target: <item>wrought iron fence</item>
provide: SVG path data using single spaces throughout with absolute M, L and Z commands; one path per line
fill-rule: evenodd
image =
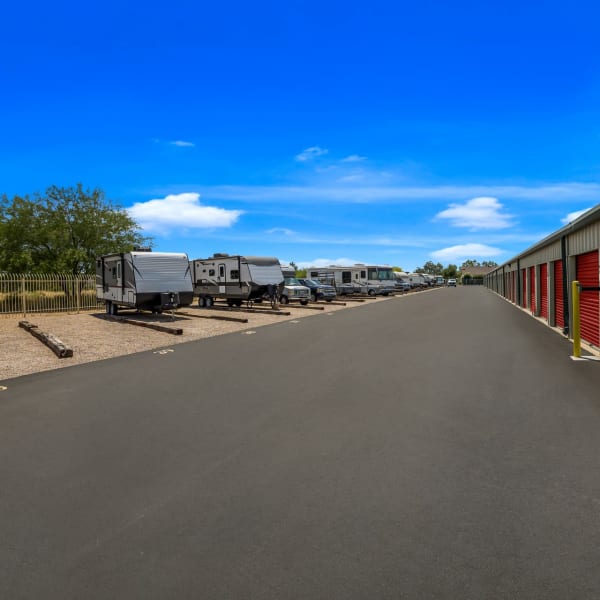
M 58 273 L 29 273 L 25 274 L 5 273 L 0 273 L 0 316 L 4 315 L 27 314 L 47 312 L 76 312 L 96 309 L 101 306 L 96 299 L 95 275 L 78 275 Z

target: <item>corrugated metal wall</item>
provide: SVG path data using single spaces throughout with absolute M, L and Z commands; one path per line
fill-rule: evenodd
M 554 273 L 554 299 L 555 325 L 558 327 L 564 328 L 564 305 L 563 282 L 563 265 L 562 260 L 558 260 L 553 263 Z

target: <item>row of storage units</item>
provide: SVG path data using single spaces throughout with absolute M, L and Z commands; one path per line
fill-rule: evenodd
M 590 345 L 600 348 L 600 259 L 600 204 L 578 219 L 492 271 L 484 278 L 485 285 L 515 304 L 546 321 L 549 326 L 560 328 L 566 336 L 572 329 L 572 317 L 573 313 L 571 283 L 576 280 L 581 284 L 580 303 L 580 316 L 581 338 Z

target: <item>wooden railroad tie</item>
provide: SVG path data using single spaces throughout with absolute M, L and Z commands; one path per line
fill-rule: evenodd
M 150 323 L 133 319 L 130 319 L 112 315 L 105 314 L 100 316 L 107 320 L 123 323 L 135 325 L 152 329 L 162 332 L 171 334 L 176 335 L 182 335 L 184 329 L 168 327 L 154 323 Z
M 46 345 L 56 354 L 58 358 L 65 358 L 73 356 L 73 350 L 52 334 L 40 331 L 37 325 L 36 325 L 24 320 L 19 322 L 19 326 L 27 331 Z

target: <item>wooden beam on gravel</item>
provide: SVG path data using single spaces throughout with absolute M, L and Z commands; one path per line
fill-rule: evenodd
M 168 333 L 175 335 L 183 335 L 183 329 L 179 328 L 173 328 L 153 323 L 150 323 L 138 320 L 125 318 L 117 316 L 105 314 L 100 316 L 107 320 L 123 323 L 135 325 L 152 329 L 156 330 L 161 332 Z
M 40 331 L 38 326 L 27 321 L 19 321 L 19 326 L 27 331 L 46 345 L 56 354 L 58 358 L 73 357 L 73 350 L 52 334 Z
M 308 310 L 314 310 L 323 311 L 325 307 L 323 306 L 318 306 L 298 305 L 295 304 L 291 307 L 295 309 Z
M 327 305 L 340 306 L 346 306 L 346 302 L 338 301 L 317 301 L 318 304 L 321 304 L 326 307 Z
M 187 313 L 177 312 L 176 315 L 180 315 L 188 317 L 200 318 L 207 319 L 227 321 L 233 322 L 244 323 L 248 323 L 248 318 L 238 317 L 232 317 L 221 315 L 206 315 Z
M 284 311 L 272 309 L 260 309 L 250 308 L 221 306 L 217 306 L 213 305 L 213 306 L 205 310 L 211 311 L 215 310 L 218 311 L 235 312 L 259 314 L 265 314 L 283 316 L 289 316 L 292 314 L 288 311 Z

